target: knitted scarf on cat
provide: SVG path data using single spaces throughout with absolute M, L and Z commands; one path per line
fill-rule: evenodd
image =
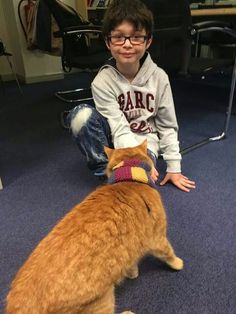
M 108 180 L 108 184 L 111 184 L 119 182 L 128 181 L 132 181 L 144 183 L 149 185 L 152 187 L 156 188 L 155 182 L 152 179 L 150 175 L 151 167 L 147 162 L 138 160 L 136 159 L 129 159 L 131 160 L 127 160 L 123 161 L 114 167 L 111 175 Z

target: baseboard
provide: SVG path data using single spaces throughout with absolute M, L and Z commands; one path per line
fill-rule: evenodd
M 14 80 L 14 75 L 10 73 L 8 74 L 2 74 L 0 75 L 1 79 L 3 82 L 10 81 Z
M 17 75 L 18 80 L 26 84 L 41 82 L 48 81 L 59 80 L 64 78 L 64 73 L 62 72 L 59 73 L 46 75 L 39 76 L 25 77 L 18 74 Z M 1 79 L 3 82 L 16 80 L 15 79 L 14 75 L 10 73 L 11 74 L 3 74 L 1 75 Z
M 57 80 L 63 79 L 64 77 L 64 73 L 61 72 L 59 73 L 47 75 L 37 76 L 28 77 L 24 77 L 18 76 L 19 80 L 22 81 L 27 84 L 41 82 Z

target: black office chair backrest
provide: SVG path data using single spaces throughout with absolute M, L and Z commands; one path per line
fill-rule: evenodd
M 153 36 L 153 42 L 149 50 L 152 57 L 157 64 L 169 73 L 176 73 L 187 74 L 188 67 L 191 54 L 191 40 L 190 33 L 192 22 L 191 14 L 188 0 L 142 0 L 152 12 L 154 17 L 155 29 Z
M 63 36 L 63 44 L 62 63 L 63 69 L 67 72 L 71 70 L 71 68 L 90 69 L 98 69 L 110 57 L 110 53 L 105 45 L 100 26 L 93 25 L 81 18 L 74 9 L 70 8 L 61 1 L 59 0 L 39 0 L 47 6 L 56 21 Z M 95 35 L 96 36 L 91 36 L 91 32 Z
M 3 43 L 0 39 L 0 56 L 4 55 L 5 51 L 5 48 Z
M 83 21 L 81 16 L 79 15 L 78 15 L 77 11 L 72 8 L 71 6 L 67 5 L 61 1 L 59 0 L 40 0 L 40 2 L 42 2 L 47 6 L 54 17 L 60 29 L 64 29 L 64 28 L 72 26 L 83 25 Z
M 65 29 L 69 27 L 77 26 L 85 24 L 81 17 L 73 8 L 65 4 L 59 0 L 40 0 L 40 5 L 41 5 L 48 9 L 54 18 L 61 32 Z M 88 49 L 85 36 L 83 35 L 77 36 L 72 34 L 69 38 L 67 36 L 66 43 L 63 37 L 63 45 L 64 55 L 70 58 L 72 54 L 77 56 L 80 55 L 84 55 L 87 53 Z

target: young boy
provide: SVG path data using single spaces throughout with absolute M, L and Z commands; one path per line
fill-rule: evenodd
M 69 119 L 72 132 L 81 151 L 86 157 L 89 168 L 97 175 L 103 175 L 107 160 L 103 149 L 104 145 L 117 148 L 135 146 L 147 139 L 149 155 L 155 162 L 160 151 L 167 165 L 166 174 L 160 185 L 164 185 L 168 181 L 172 182 L 175 186 L 184 191 L 188 192 L 195 187 L 195 182 L 191 181 L 181 173 L 181 157 L 177 135 L 178 129 L 170 85 L 167 74 L 153 62 L 147 50 L 152 43 L 153 18 L 152 14 L 140 0 L 113 0 L 110 5 L 105 15 L 103 25 L 103 32 L 106 44 L 111 53 L 112 57 L 100 70 L 92 83 L 92 91 L 95 104 L 95 108 L 87 104 L 80 105 L 73 109 L 69 115 Z M 158 179 L 158 171 L 154 175 Z

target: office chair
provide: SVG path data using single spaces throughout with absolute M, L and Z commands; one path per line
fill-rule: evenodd
M 197 74 L 204 78 L 208 74 L 228 66 L 233 66 L 229 97 L 224 124 L 224 128 L 220 131 L 219 135 L 213 136 L 205 139 L 181 150 L 182 155 L 210 142 L 220 140 L 226 137 L 229 127 L 232 110 L 233 98 L 235 89 L 236 73 L 236 58 L 226 59 L 216 59 L 197 57 L 192 57 L 192 44 L 194 40 L 198 45 L 199 34 L 210 32 L 221 33 L 226 34 L 232 38 L 236 43 L 236 31 L 230 27 L 228 23 L 221 21 L 207 21 L 193 24 L 188 0 L 142 0 L 153 13 L 154 16 L 155 28 L 153 36 L 153 42 L 149 50 L 153 60 L 170 75 L 178 75 L 182 77 L 187 78 Z
M 0 58 L 1 56 L 6 57 L 6 59 L 11 69 L 12 73 L 13 74 L 18 87 L 21 94 L 23 94 L 23 92 L 20 85 L 19 81 L 16 74 L 14 63 L 12 62 L 11 61 L 12 54 L 6 50 L 6 48 L 3 42 L 0 39 Z M 3 83 L 2 78 L 0 74 L 0 78 L 3 85 Z
M 58 0 L 40 0 L 41 4 L 42 5 L 46 6 L 54 18 L 60 31 L 55 32 L 53 36 L 62 38 L 62 56 L 61 54 L 62 67 L 65 72 L 70 72 L 72 68 L 83 70 L 98 70 L 110 56 L 110 54 L 103 39 L 102 34 L 101 26 L 93 25 L 88 21 L 83 20 L 74 9 Z M 92 98 L 90 89 L 86 90 L 81 88 L 68 91 L 58 91 L 55 95 L 60 99 L 66 102 L 73 103 L 87 100 Z
M 97 71 L 105 62 L 110 56 L 110 54 L 103 39 L 101 26 L 95 25 L 85 20 L 71 7 L 59 0 L 40 0 L 40 5 L 42 5 L 48 9 L 58 25 L 59 30 L 53 34 L 56 37 L 62 39 L 62 48 L 61 61 L 64 72 L 69 73 L 73 68 L 85 71 Z M 91 88 L 78 88 L 72 90 L 56 91 L 55 96 L 64 102 L 73 104 L 77 102 L 91 101 L 92 97 Z M 69 127 L 66 122 L 66 118 L 69 111 L 65 109 L 61 114 L 60 118 L 62 127 L 66 129 Z

